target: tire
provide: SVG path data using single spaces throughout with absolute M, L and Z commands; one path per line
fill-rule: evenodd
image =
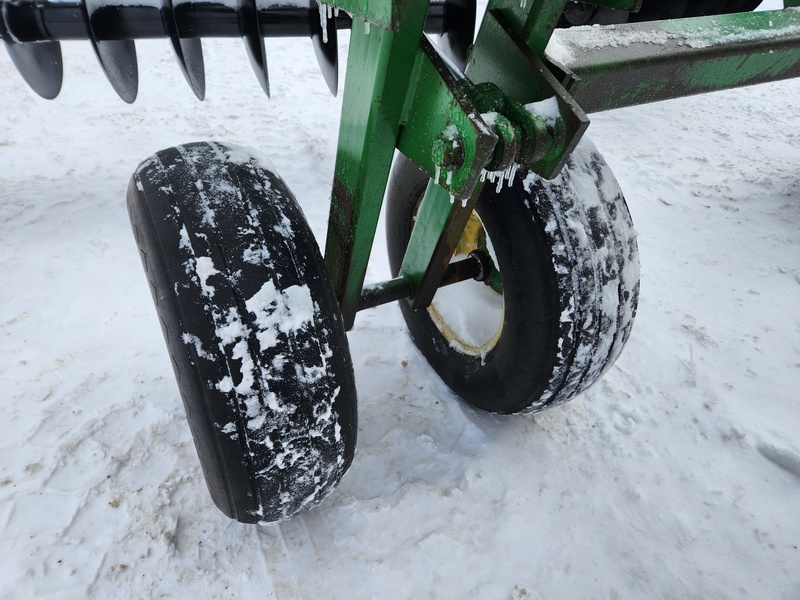
M 356 390 L 348 345 L 339 309 L 317 244 L 294 197 L 266 159 L 247 149 L 214 143 L 196 143 L 163 150 L 142 163 L 132 177 L 127 196 L 131 220 L 206 482 L 214 503 L 229 517 L 247 523 L 282 521 L 319 503 L 334 489 L 352 461 L 356 438 Z
M 753 11 L 761 4 L 762 0 L 712 0 L 705 2 L 696 2 L 692 0 L 645 0 L 637 13 L 601 7 L 585 2 L 568 2 L 558 23 L 559 27 L 618 24 L 629 22 L 639 22 L 686 18 Z
M 762 0 L 710 0 L 706 2 L 696 2 L 689 0 L 645 0 L 637 13 L 631 13 L 630 22 L 636 22 L 708 16 L 751 11 L 758 7 Z
M 575 26 L 621 24 L 627 22 L 629 17 L 630 13 L 626 11 L 611 8 L 599 7 L 590 3 L 582 2 L 568 2 L 558 23 L 558 27 L 566 28 Z
M 448 386 L 466 402 L 479 409 L 499 413 L 533 412 L 566 402 L 590 386 L 615 362 L 628 338 L 636 312 L 639 287 L 638 250 L 629 211 L 612 173 L 588 139 L 580 143 L 560 176 L 549 182 L 531 174 L 500 191 L 487 181 L 476 206 L 494 263 L 502 278 L 501 294 L 478 282 L 470 281 L 439 289 L 430 308 L 414 311 L 408 301 L 401 301 L 401 308 L 413 341 Z M 426 176 L 402 156 L 394 167 L 388 190 L 386 216 L 389 258 L 394 276 L 398 274 L 413 225 L 415 211 L 427 183 Z M 501 310 L 496 323 L 475 342 L 470 340 L 472 323 L 484 327 L 491 311 L 485 297 L 488 292 L 500 298 Z M 476 305 L 479 318 L 467 314 Z

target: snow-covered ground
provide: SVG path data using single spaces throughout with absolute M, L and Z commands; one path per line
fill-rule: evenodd
M 206 42 L 208 101 L 199 104 L 184 83 L 166 42 L 139 43 L 141 83 L 138 103 L 128 107 L 113 95 L 87 43 L 65 44 L 65 86 L 58 101 L 42 101 L 26 88 L 3 52 L 0 57 L 0 513 L 0 598 L 514 598 L 718 598 L 797 599 L 800 592 L 800 79 L 592 116 L 590 135 L 613 168 L 627 197 L 640 236 L 642 291 L 638 320 L 625 353 L 601 383 L 565 407 L 528 417 L 495 417 L 468 409 L 439 381 L 409 340 L 398 309 L 392 305 L 361 313 L 350 336 L 359 392 L 359 436 L 356 460 L 341 485 L 319 508 L 281 525 L 257 527 L 230 522 L 209 502 L 127 218 L 124 199 L 128 178 L 140 160 L 161 148 L 204 138 L 250 145 L 267 153 L 298 197 L 319 239 L 324 239 L 340 103 L 328 95 L 307 40 L 267 40 L 273 99 L 263 97 L 239 42 Z M 388 277 L 385 251 L 380 234 L 368 276 L 372 282 Z

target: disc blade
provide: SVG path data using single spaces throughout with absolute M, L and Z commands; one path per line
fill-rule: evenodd
M 134 40 L 92 40 L 92 44 L 99 62 L 110 83 L 121 99 L 130 104 L 135 101 L 138 91 L 138 68 Z
M 338 90 L 338 35 L 335 17 L 325 18 L 325 29 L 322 25 L 323 20 L 317 10 L 313 9 L 310 12 L 309 22 L 312 42 L 319 67 L 326 82 L 333 96 L 337 96 Z M 326 5 L 320 4 L 320 11 L 327 10 Z
M 3 41 L 13 63 L 24 80 L 38 95 L 46 99 L 53 99 L 59 94 L 63 80 L 63 63 L 60 43 L 56 41 L 28 43 L 16 43 Z
M 200 101 L 204 100 L 206 88 L 204 68 L 204 61 L 202 49 L 202 44 L 200 38 L 188 38 L 179 40 L 180 53 L 178 57 L 182 71 L 193 92 Z
M 172 0 L 162 0 L 162 19 L 183 75 L 198 99 L 202 101 L 205 95 L 205 84 L 204 61 L 202 50 L 202 44 L 200 38 L 181 38 L 178 31 L 176 13 L 181 7 L 175 8 Z
M 477 9 L 476 0 L 445 0 L 443 32 L 439 45 L 462 72 L 465 70 L 469 48 L 473 43 L 474 39 Z
M 123 101 L 130 104 L 135 101 L 138 91 L 138 66 L 134 40 L 99 40 L 95 28 L 98 20 L 97 15 L 98 11 L 102 11 L 104 7 L 102 0 L 86 0 L 82 3 L 89 32 L 89 38 L 99 63 L 106 76 L 113 88 Z
M 266 51 L 258 19 L 258 10 L 255 0 L 238 0 L 240 31 L 252 66 L 256 76 L 262 88 L 268 97 L 270 96 Z

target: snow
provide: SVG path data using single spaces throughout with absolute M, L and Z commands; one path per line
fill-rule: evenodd
M 643 23 L 634 28 L 625 25 L 600 27 L 596 25 L 577 27 L 556 31 L 547 47 L 546 52 L 550 58 L 564 65 L 571 65 L 584 53 L 605 48 L 624 48 L 632 45 L 639 46 L 640 58 L 649 55 L 658 54 L 659 47 L 667 45 L 695 48 L 708 48 L 722 44 L 741 44 L 747 42 L 756 42 L 768 39 L 795 37 L 800 33 L 800 26 L 783 23 L 781 28 L 775 28 L 771 19 L 765 29 L 737 26 L 726 23 L 721 28 L 679 27 L 673 30 L 662 22 L 654 22 L 651 29 L 648 23 Z M 768 0 L 761 5 L 760 10 L 772 10 L 783 8 L 780 1 Z M 800 8 L 788 8 L 785 10 L 797 12 Z
M 213 298 L 216 289 L 208 283 L 208 278 L 219 273 L 219 272 L 214 266 L 213 261 L 210 257 L 198 256 L 195 260 L 195 270 L 200 280 L 200 284 L 204 294 L 209 298 Z
M 225 149 L 226 161 L 236 164 L 242 165 L 250 163 L 254 163 L 262 169 L 278 175 L 272 161 L 265 155 L 256 149 L 238 146 L 234 145 L 230 145 Z
M 42 101 L 28 90 L 4 53 L 0 53 L 0 105 L 5 109 L 0 138 L 0 407 L 0 598 L 97 598 L 182 597 L 223 598 L 797 598 L 800 593 L 800 440 L 800 195 L 799 80 L 593 115 L 589 132 L 625 191 L 637 228 L 642 262 L 642 290 L 637 320 L 629 345 L 604 380 L 572 403 L 534 416 L 498 417 L 467 409 L 441 384 L 411 343 L 396 305 L 360 313 L 350 339 L 359 390 L 359 442 L 354 464 L 336 491 L 318 507 L 282 525 L 246 526 L 230 521 L 212 505 L 204 485 L 123 202 L 128 179 L 140 160 L 161 148 L 204 138 L 236 143 L 264 150 L 300 201 L 319 240 L 324 240 L 340 102 L 329 96 L 307 40 L 267 40 L 274 97 L 265 99 L 239 43 L 205 41 L 209 99 L 201 105 L 183 81 L 166 42 L 140 42 L 140 93 L 136 105 L 123 104 L 104 79 L 88 43 L 65 43 L 65 87 L 56 102 Z M 381 232 L 367 280 L 389 278 Z
M 503 322 L 503 302 L 502 295 L 496 293 L 484 283 L 471 280 L 459 286 L 447 286 L 437 291 L 430 311 L 434 323 L 454 348 L 465 354 L 483 357 L 496 344 Z M 467 257 L 462 255 L 456 258 L 461 261 Z
M 324 44 L 328 44 L 328 40 L 327 23 L 328 19 L 331 15 L 332 11 L 332 7 L 329 5 L 317 0 L 320 19 L 320 25 L 322 32 L 322 40 Z
M 246 301 L 246 308 L 255 315 L 255 323 L 258 328 L 256 336 L 259 341 L 261 350 L 265 351 L 275 346 L 278 342 L 278 333 L 287 334 L 298 332 L 308 324 L 313 322 L 315 312 L 315 308 L 309 287 L 295 285 L 282 290 L 277 290 L 274 283 L 270 280 L 252 297 Z
M 555 95 L 542 101 L 526 104 L 525 107 L 531 113 L 540 117 L 549 125 L 554 125 L 560 116 L 560 112 L 557 99 Z

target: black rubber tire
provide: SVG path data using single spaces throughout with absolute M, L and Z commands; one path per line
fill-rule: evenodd
M 551 182 L 531 174 L 498 192 L 495 185 L 487 182 L 475 208 L 491 241 L 503 284 L 503 316 L 499 339 L 482 357 L 462 351 L 449 342 L 426 310 L 413 311 L 409 302 L 401 301 L 401 308 L 413 341 L 448 386 L 468 403 L 480 409 L 500 413 L 533 412 L 568 401 L 599 379 L 618 357 L 630 333 L 637 306 L 639 286 L 638 250 L 631 218 L 615 178 L 593 145 L 587 140 L 580 143 L 560 176 Z M 427 177 L 402 155 L 395 165 L 388 189 L 386 220 L 390 266 L 396 277 L 407 246 L 417 204 L 427 184 Z
M 195 143 L 160 151 L 140 165 L 130 181 L 127 197 L 132 225 L 173 365 L 196 448 L 213 501 L 228 516 L 245 523 L 282 521 L 317 504 L 334 489 L 351 463 L 355 447 L 357 422 L 354 374 L 342 318 L 319 250 L 300 208 L 288 188 L 263 157 L 247 149 L 214 143 Z
M 644 0 L 639 12 L 630 14 L 630 22 L 637 22 L 685 18 L 744 12 L 748 12 L 754 10 L 761 4 L 762 0 L 709 0 L 705 2 L 698 2 L 691 0 Z
M 579 2 L 574 6 L 570 6 L 574 3 L 568 3 L 558 23 L 558 27 L 566 28 L 576 26 L 619 24 L 627 22 L 629 17 L 630 13 L 626 11 L 603 7 L 599 7 L 590 3 L 583 2 Z

